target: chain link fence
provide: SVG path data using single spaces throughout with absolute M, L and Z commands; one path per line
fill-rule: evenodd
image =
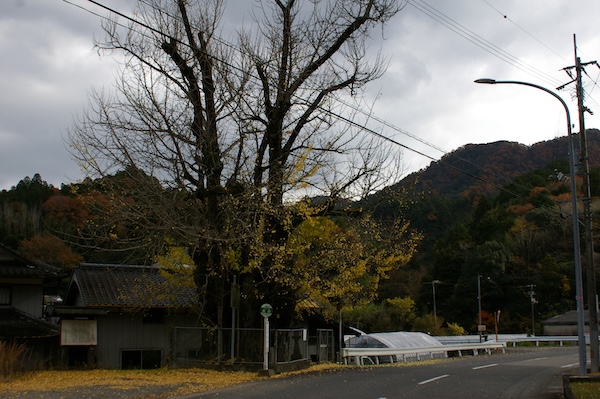
M 234 338 L 230 328 L 211 328 L 175 327 L 173 335 L 173 348 L 172 357 L 176 364 L 231 364 L 262 365 L 264 360 L 264 329 L 236 329 Z M 335 350 L 334 345 L 333 330 L 317 330 L 317 337 L 309 337 L 307 329 L 277 329 L 270 331 L 269 340 L 270 344 L 269 357 L 269 364 L 285 364 L 300 361 L 312 360 L 314 362 L 332 362 Z

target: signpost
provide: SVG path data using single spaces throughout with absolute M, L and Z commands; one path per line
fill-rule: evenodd
M 273 314 L 273 309 L 271 305 L 267 303 L 260 306 L 260 313 L 264 319 L 264 348 L 263 355 L 264 353 L 263 367 L 263 371 L 268 374 L 269 366 L 269 317 Z
M 479 333 L 480 343 L 487 339 L 484 337 L 486 330 L 487 332 L 487 326 L 483 324 L 479 324 L 478 327 L 478 331 Z

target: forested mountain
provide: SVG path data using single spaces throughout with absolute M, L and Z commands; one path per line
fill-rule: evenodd
M 438 161 L 432 163 L 426 168 L 409 175 L 398 184 L 402 187 L 410 187 L 419 191 L 436 193 L 445 196 L 493 195 L 498 194 L 500 188 L 511 183 L 514 178 L 520 175 L 553 165 L 560 168 L 559 172 L 569 175 L 568 152 L 569 146 L 567 137 L 561 137 L 549 141 L 545 141 L 528 146 L 514 142 L 502 141 L 485 144 L 469 144 L 447 154 Z M 600 130 L 594 129 L 587 129 L 587 142 L 590 167 L 600 166 Z M 579 134 L 575 138 L 576 152 L 579 148 Z
M 370 331 L 414 329 L 436 333 L 451 325 L 459 325 L 473 332 L 477 316 L 477 276 L 482 276 L 482 305 L 487 319 L 497 310 L 503 310 L 503 332 L 522 332 L 531 330 L 531 305 L 528 287 L 536 286 L 536 322 L 573 308 L 574 284 L 570 206 L 568 139 L 562 137 L 530 146 L 505 141 L 461 147 L 419 172 L 355 205 L 351 215 L 357 214 L 356 209 L 368 209 L 378 220 L 394 222 L 403 219 L 422 236 L 417 251 L 407 265 L 381 279 L 375 302 L 348 305 L 345 317 L 348 322 Z M 34 258 L 68 268 L 83 260 L 94 262 L 148 263 L 154 260 L 139 247 L 128 252 L 123 245 L 130 239 L 143 238 L 144 232 L 137 228 L 134 220 L 111 221 L 106 214 L 93 211 L 111 207 L 111 193 L 106 191 L 101 180 L 62 186 L 60 190 L 47 184 L 37 173 L 33 178 L 24 178 L 16 187 L 0 192 L 0 241 Z M 588 131 L 588 147 L 591 172 L 592 194 L 600 193 L 600 131 L 592 129 Z M 358 237 L 343 232 L 338 220 L 330 225 L 322 221 L 319 228 L 329 231 L 325 236 L 342 238 L 345 243 Z M 87 228 L 109 225 L 105 241 L 94 242 L 80 239 Z M 333 243 L 323 241 L 318 229 L 312 226 L 306 236 L 321 237 L 317 245 L 331 252 Z M 125 185 L 133 184 L 124 172 L 111 177 Z M 437 314 L 433 316 L 432 286 L 436 284 Z M 152 209 L 140 207 L 140 216 L 154 217 Z M 367 236 L 376 236 L 373 229 Z
M 380 288 L 381 299 L 398 296 L 414 298 L 421 314 L 433 312 L 432 284 L 436 284 L 437 311 L 446 321 L 457 322 L 472 331 L 475 327 L 477 304 L 477 276 L 482 275 L 482 298 L 484 313 L 490 317 L 497 310 L 503 310 L 503 331 L 529 331 L 531 320 L 528 286 L 535 285 L 537 295 L 536 320 L 540 320 L 573 308 L 574 286 L 573 252 L 571 238 L 568 139 L 563 137 L 529 146 L 516 143 L 504 142 L 465 146 L 444 156 L 441 160 L 418 172 L 411 174 L 398 184 L 381 191 L 360 205 L 366 207 L 375 206 L 379 217 L 385 218 L 391 215 L 401 215 L 410 221 L 411 227 L 423 233 L 423 239 L 416 254 L 407 267 L 397 271 Z M 600 192 L 600 131 L 592 129 L 588 131 L 588 152 L 591 171 L 592 195 Z M 392 199 L 399 196 L 405 199 L 400 205 Z M 577 185 L 581 189 L 581 176 Z M 579 136 L 576 142 L 579 149 Z

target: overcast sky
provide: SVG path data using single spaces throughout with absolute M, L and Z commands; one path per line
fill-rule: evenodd
M 390 60 L 387 73 L 369 86 L 368 98 L 379 98 L 374 106 L 374 115 L 396 128 L 371 125 L 409 148 L 404 150 L 404 163 L 407 173 L 428 166 L 431 160 L 466 144 L 510 140 L 528 145 L 567 134 L 565 112 L 558 101 L 540 90 L 516 85 L 480 85 L 472 83 L 475 79 L 485 77 L 532 82 L 552 90 L 572 79 L 561 69 L 574 65 L 573 33 L 576 37 L 581 62 L 600 61 L 599 0 L 411 0 L 384 31 L 383 52 Z M 24 177 L 40 173 L 43 179 L 56 186 L 82 179 L 82 173 L 70 157 L 66 144 L 67 130 L 86 104 L 89 89 L 111 86 L 118 65 L 112 57 L 100 57 L 93 49 L 93 39 L 101 37 L 100 18 L 62 0 L 0 0 L 0 189 L 8 189 Z M 587 95 L 586 104 L 595 114 L 586 116 L 586 128 L 600 128 L 600 88 L 596 87 L 600 69 L 595 65 L 588 65 L 583 81 Z M 569 103 L 575 132 L 579 130 L 573 84 L 558 93 Z M 135 0 L 99 0 L 118 10 L 128 14 Z M 240 19 L 239 13 L 251 0 L 228 0 L 228 9 Z M 85 0 L 69 1 L 103 15 L 107 13 Z

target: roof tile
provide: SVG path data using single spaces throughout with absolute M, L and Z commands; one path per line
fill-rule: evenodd
M 11 308 L 0 308 L 0 338 L 7 338 L 11 339 L 18 338 L 36 338 L 56 336 L 59 334 L 58 326 L 43 320 L 35 318 L 15 308 L 9 307 Z
M 73 282 L 77 287 L 86 307 L 194 307 L 199 303 L 195 288 L 177 287 L 161 274 L 160 268 L 152 266 L 107 265 L 90 264 L 83 264 L 74 270 Z

